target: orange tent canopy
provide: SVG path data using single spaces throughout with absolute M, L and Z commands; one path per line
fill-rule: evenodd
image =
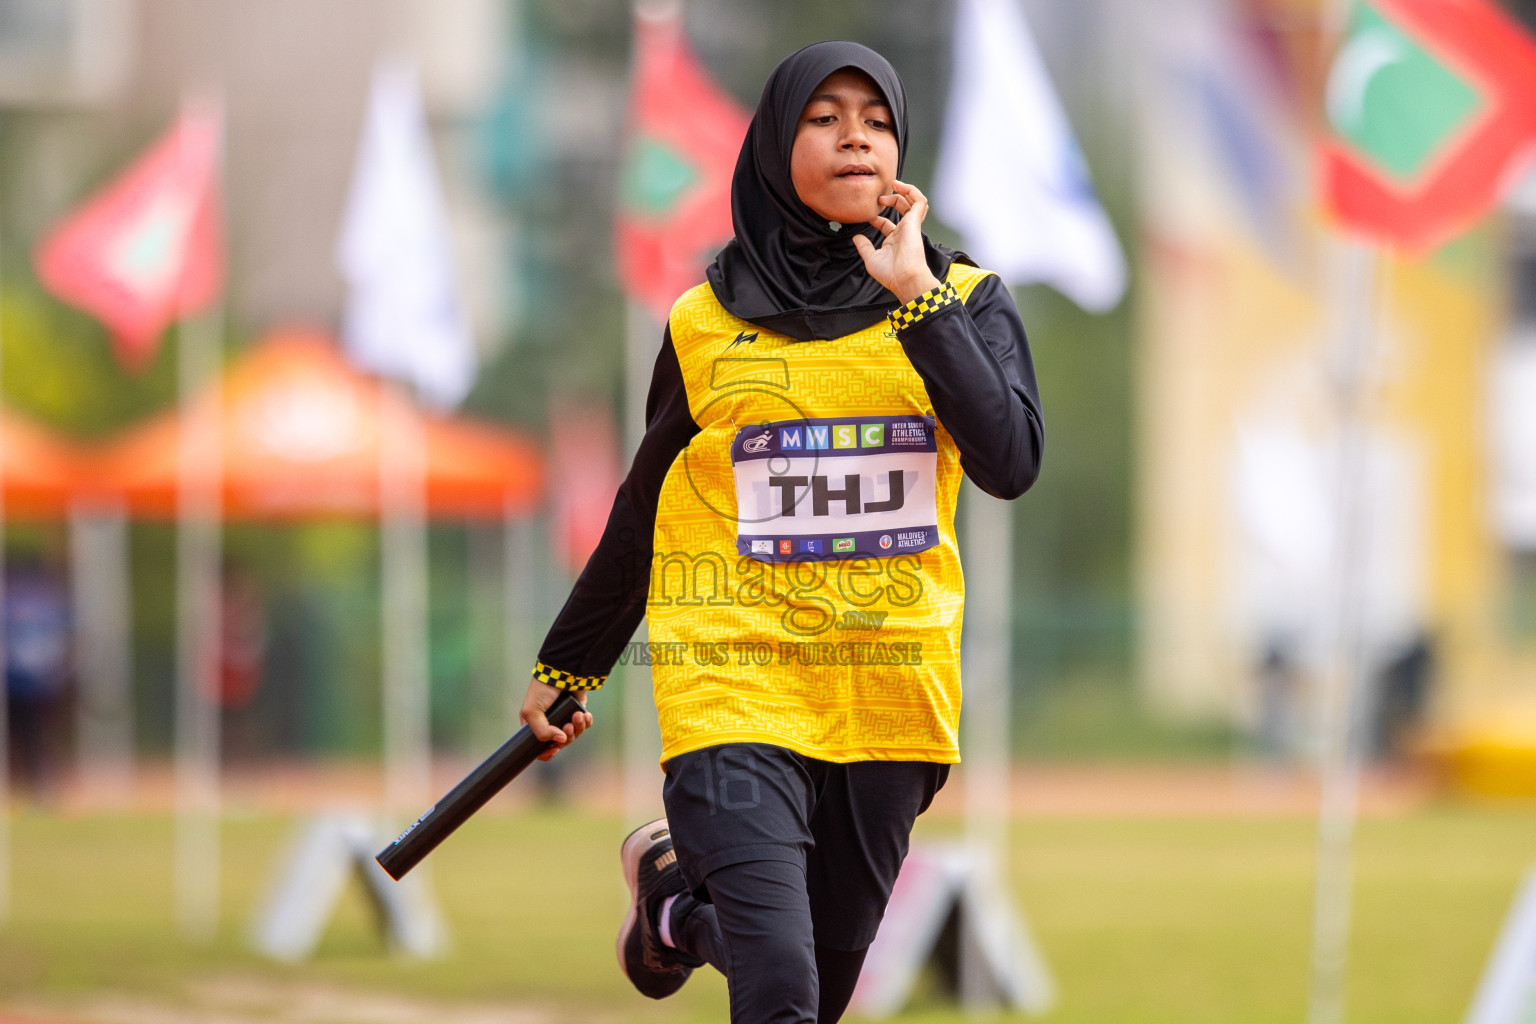
M 0 477 L 3 481 L 4 515 L 8 518 L 56 518 L 67 514 L 70 503 L 86 474 L 85 458 L 76 447 L 29 420 L 10 412 L 0 410 Z
M 393 400 L 381 384 L 350 366 L 330 337 L 315 331 L 289 330 L 273 335 L 228 370 L 224 385 L 222 445 L 223 513 L 228 518 L 281 519 L 377 515 L 381 508 L 381 446 L 418 431 L 423 443 L 423 477 L 429 516 L 492 519 L 532 510 L 542 489 L 542 462 L 535 445 L 514 432 L 484 424 L 424 415 L 406 402 Z M 164 414 L 129 432 L 103 454 L 96 487 L 121 497 L 134 515 L 167 517 L 175 515 L 181 433 L 189 428 L 216 438 L 212 396 L 196 399 L 185 420 L 178 411 Z

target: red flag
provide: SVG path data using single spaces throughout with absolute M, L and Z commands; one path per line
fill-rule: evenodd
M 1489 0 L 1355 0 L 1346 36 L 1334 62 L 1328 85 L 1328 116 L 1335 135 L 1323 143 L 1322 190 L 1326 204 L 1345 226 L 1375 238 L 1419 251 L 1440 243 L 1487 212 L 1528 158 L 1536 155 L 1536 44 Z
M 635 21 L 636 40 L 629 122 L 632 128 L 621 173 L 619 210 L 615 227 L 618 276 L 627 294 L 663 320 L 677 296 L 703 280 L 703 272 L 713 251 L 732 236 L 729 183 L 750 116 L 713 82 L 688 47 L 677 15 L 657 17 L 640 14 Z
M 217 154 L 221 125 L 218 113 L 206 108 L 189 108 L 149 151 L 50 232 L 36 248 L 35 263 L 39 279 L 54 295 L 96 316 L 112 331 L 118 362 L 131 369 L 140 369 L 153 358 L 160 332 L 175 319 L 205 310 L 218 298 L 223 278 L 221 231 L 215 199 Z

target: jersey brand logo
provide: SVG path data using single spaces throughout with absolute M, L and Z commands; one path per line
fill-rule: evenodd
M 745 332 L 739 332 L 736 338 L 727 345 L 725 352 L 741 344 L 753 344 L 758 337 L 758 332 L 748 334 Z

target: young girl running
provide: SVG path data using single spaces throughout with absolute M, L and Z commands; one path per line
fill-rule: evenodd
M 835 1022 L 846 1007 L 907 849 L 911 829 L 957 762 L 963 584 L 953 519 L 962 473 L 996 497 L 1018 497 L 1039 472 L 1044 433 L 1033 366 L 1020 317 L 1000 279 L 921 234 L 928 200 L 899 177 L 908 140 L 903 85 L 885 58 L 854 42 L 823 42 L 790 55 L 770 75 L 742 147 L 731 187 L 735 238 L 672 310 L 647 401 L 647 429 L 601 540 L 543 644 L 521 715 L 541 738 L 565 745 L 592 724 L 585 711 L 561 731 L 543 717 L 559 691 L 596 689 L 648 613 L 667 816 L 630 834 L 620 853 L 634 902 L 618 936 L 619 963 L 638 991 L 657 999 L 673 992 L 706 961 L 728 977 L 732 1022 Z

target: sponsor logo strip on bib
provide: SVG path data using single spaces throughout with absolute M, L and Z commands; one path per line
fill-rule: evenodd
M 739 553 L 764 561 L 833 560 L 917 552 L 938 545 L 936 498 L 937 444 L 934 419 L 918 416 L 832 418 L 774 422 L 739 429 L 731 449 L 737 497 Z

